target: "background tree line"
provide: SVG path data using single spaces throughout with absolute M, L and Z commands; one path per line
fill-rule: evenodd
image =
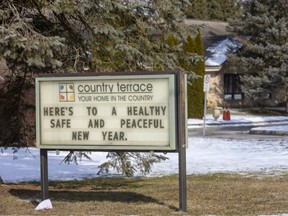
M 196 19 L 228 21 L 228 30 L 232 35 L 240 40 L 242 44 L 242 48 L 228 58 L 228 63 L 235 66 L 235 71 L 240 74 L 241 86 L 245 98 L 250 101 L 252 106 L 263 106 L 271 104 L 278 106 L 286 106 L 286 112 L 288 112 L 288 71 L 287 66 L 288 62 L 287 47 L 288 12 L 287 8 L 288 0 L 271 1 L 267 0 L 227 0 L 223 1 L 213 0 L 190 0 L 191 3 L 185 11 L 188 17 Z
M 286 112 L 288 112 L 288 39 L 287 35 L 288 29 L 288 0 L 268 1 L 270 0 L 251 0 L 249 1 L 243 1 L 242 6 L 243 15 L 239 17 L 229 20 L 229 31 L 242 42 L 242 48 L 234 55 L 230 57 L 229 62 L 235 65 L 235 68 L 241 73 L 242 89 L 246 98 L 249 98 L 253 105 L 260 106 L 264 106 L 267 100 L 273 101 L 274 106 L 286 106 Z
M 2 131 L 2 145 L 17 148 L 21 146 L 35 146 L 35 116 L 34 81 L 38 74 L 53 73 L 74 73 L 124 71 L 163 71 L 172 70 L 187 73 L 190 79 L 196 77 L 193 69 L 203 57 L 194 52 L 188 52 L 184 49 L 188 36 L 194 36 L 198 33 L 195 29 L 187 27 L 184 22 L 185 17 L 184 10 L 187 6 L 187 0 L 150 1 L 108 0 L 91 1 L 87 0 L 59 0 L 55 1 L 47 0 L 8 0 L 0 2 L 0 54 L 1 62 L 6 66 L 5 77 L 0 90 L 0 96 L 4 106 L 0 118 L 5 121 L 5 126 Z M 108 161 L 100 167 L 104 171 L 111 167 L 117 169 L 127 175 L 132 175 L 138 169 L 145 173 L 151 169 L 151 164 L 164 160 L 164 156 L 153 154 L 115 152 L 107 155 Z M 76 157 L 86 156 L 85 153 L 71 153 L 63 160 L 67 162 L 75 161 Z M 168 39 L 172 36 L 178 42 L 174 45 L 170 44 Z
M 231 18 L 238 17 L 241 13 L 241 7 L 242 1 L 234 0 L 220 0 L 222 1 L 216 0 L 189 0 L 190 4 L 185 11 L 186 14 L 188 18 L 198 19 L 203 20 L 213 20 L 226 21 Z
M 243 46 L 235 58 L 236 65 L 243 67 L 245 74 L 242 79 L 247 84 L 242 87 L 252 99 L 262 99 L 254 96 L 272 94 L 275 86 L 287 89 L 287 6 L 287 0 L 275 1 L 261 0 L 241 1 L 191 0 L 189 4 L 186 0 L 139 1 L 119 0 L 100 0 L 96 1 L 82 0 L 60 0 L 56 1 L 44 0 L 7 0 L 0 3 L 0 53 L 1 63 L 6 65 L 5 78 L 0 90 L 1 102 L 5 105 L 1 114 L 1 120 L 5 120 L 6 126 L 2 132 L 2 145 L 11 146 L 33 146 L 35 139 L 35 120 L 34 81 L 37 74 L 54 73 L 78 73 L 110 71 L 157 71 L 174 70 L 189 74 L 190 83 L 193 83 L 194 79 L 203 72 L 203 51 L 201 47 L 195 48 L 197 31 L 184 25 L 185 13 L 190 17 L 200 19 L 226 20 L 233 18 L 230 22 L 230 31 L 243 38 Z M 129 163 L 132 157 L 144 172 L 149 171 L 150 166 L 144 167 L 140 165 L 156 162 L 165 158 L 156 156 L 131 155 L 120 153 L 109 155 L 110 160 L 102 170 L 106 170 L 107 166 L 129 167 L 124 173 L 131 175 L 136 169 Z M 75 155 L 70 155 L 65 161 L 75 160 Z M 196 92 L 203 92 L 203 88 L 199 88 Z

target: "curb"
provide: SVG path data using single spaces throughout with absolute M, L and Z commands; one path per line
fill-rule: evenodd
M 288 131 L 276 131 L 270 130 L 272 131 L 268 130 L 270 131 L 266 130 L 251 130 L 250 129 L 249 134 L 256 134 L 260 135 L 258 134 L 262 135 L 260 134 L 267 135 L 275 135 L 286 136 L 288 135 Z
M 254 128 L 251 128 L 249 132 L 249 134 L 257 134 L 272 135 L 279 135 L 286 136 L 288 135 L 288 131 L 286 130 L 281 130 L 269 129 L 269 125 L 266 129 L 261 128 L 263 127 L 256 128 L 258 127 Z
M 206 126 L 211 127 L 215 126 L 230 127 L 228 126 L 234 127 L 235 125 L 240 126 L 250 126 L 254 127 L 252 128 L 248 131 L 247 130 L 247 134 L 264 135 L 286 136 L 288 136 L 288 130 L 280 129 L 275 129 L 275 127 L 279 126 L 284 125 L 288 125 L 288 121 L 286 119 L 284 120 L 262 121 L 250 121 L 234 122 L 236 121 L 231 122 L 227 121 L 223 122 L 224 121 L 214 122 L 206 122 Z M 203 127 L 204 123 L 198 123 L 196 124 L 188 124 L 188 129 L 192 129 L 194 127 Z M 268 125 L 275 124 L 273 129 L 272 127 L 271 130 Z
M 247 125 L 256 126 L 260 124 L 263 125 L 267 125 L 275 123 L 280 125 L 279 123 L 283 124 L 284 125 L 288 125 L 288 121 L 286 120 L 275 120 L 273 121 L 251 121 L 235 122 L 231 122 L 227 121 L 223 122 L 224 121 L 214 122 L 206 122 L 206 126 L 220 126 L 218 125 L 224 126 L 243 125 Z M 203 123 L 198 123 L 194 124 L 188 123 L 188 126 L 202 126 L 205 124 Z

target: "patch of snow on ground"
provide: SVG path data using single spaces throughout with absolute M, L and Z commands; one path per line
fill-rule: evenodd
M 248 140 L 226 139 L 199 137 L 189 138 L 189 146 L 187 150 L 187 174 L 207 174 L 223 172 L 226 173 L 241 173 L 248 174 L 252 172 L 271 175 L 284 173 L 288 172 L 288 140 L 278 139 L 269 140 L 263 139 L 258 140 L 256 139 Z M 18 154 L 13 155 L 12 150 L 9 149 L 0 154 L 0 160 L 1 166 L 0 175 L 5 182 L 14 182 L 40 180 L 40 161 L 39 150 L 35 148 L 30 148 L 32 155 L 21 149 Z M 55 151 L 49 151 L 48 158 L 49 180 L 66 180 L 86 178 L 99 177 L 95 174 L 100 170 L 97 167 L 106 160 L 106 152 L 94 152 L 89 155 L 93 160 L 84 159 L 77 165 L 73 163 L 69 164 L 60 163 L 69 152 L 61 152 L 58 156 Z M 167 153 L 168 160 L 154 165 L 152 171 L 148 176 L 152 177 L 157 176 L 173 175 L 178 173 L 178 153 Z
M 187 174 L 206 174 L 223 172 L 228 173 L 239 173 L 243 174 L 256 173 L 273 175 L 278 174 L 288 173 L 288 140 L 283 137 L 276 139 L 266 139 L 264 135 L 262 139 L 225 139 L 206 137 L 189 137 L 188 143 L 187 156 Z M 13 150 L 9 148 L 0 153 L 0 175 L 5 182 L 36 181 L 40 181 L 40 162 L 39 149 L 34 148 L 22 149 L 17 153 L 13 154 Z M 48 151 L 48 167 L 50 180 L 67 180 L 97 177 L 98 166 L 107 160 L 106 158 L 107 152 L 92 152 L 90 156 L 92 160 L 84 158 L 77 165 L 73 163 L 69 165 L 61 162 L 68 153 L 61 150 L 58 156 L 55 151 Z M 207 126 L 228 127 L 246 124 L 255 125 L 265 122 L 266 126 L 271 121 L 278 122 L 285 125 L 266 128 L 268 130 L 281 130 L 288 131 L 288 117 L 276 117 L 232 116 L 232 121 L 224 121 L 220 119 L 215 123 L 212 116 L 208 114 L 207 119 Z M 178 174 L 178 153 L 168 153 L 169 160 L 154 165 L 151 173 L 147 176 L 161 176 Z M 188 127 L 203 127 L 203 120 L 188 119 Z M 259 127 L 260 130 L 265 127 Z

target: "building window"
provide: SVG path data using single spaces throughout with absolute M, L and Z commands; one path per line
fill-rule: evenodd
M 241 83 L 239 74 L 224 74 L 224 99 L 227 100 L 242 100 L 243 98 L 243 94 L 241 90 Z

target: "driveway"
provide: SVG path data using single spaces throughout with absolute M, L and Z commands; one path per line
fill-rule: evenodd
M 287 140 L 288 138 L 287 136 L 273 133 L 269 130 L 261 130 L 261 134 L 260 132 L 256 133 L 251 133 L 250 129 L 255 128 L 260 126 L 246 125 L 226 126 L 224 127 L 220 125 L 218 126 L 209 127 L 205 127 L 205 137 L 225 138 L 250 139 L 260 139 L 265 137 L 265 139 L 271 139 L 275 138 L 280 139 Z M 199 137 L 199 136 L 203 137 L 203 127 L 196 127 L 194 128 L 189 128 L 188 132 L 188 136 L 191 137 Z M 269 128 L 274 126 L 278 128 L 279 124 L 268 123 L 265 125 L 261 125 L 261 127 L 269 127 Z

